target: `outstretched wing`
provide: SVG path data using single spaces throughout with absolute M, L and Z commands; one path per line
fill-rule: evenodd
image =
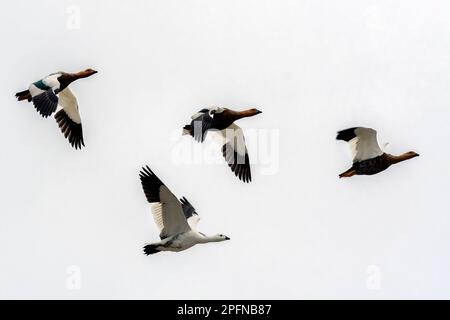
M 338 132 L 336 139 L 345 141 L 349 143 L 353 157 L 353 162 L 358 162 L 374 158 L 379 156 L 383 154 L 383 152 L 379 146 L 377 140 L 377 131 L 370 128 L 358 127 L 348 129 Z
M 140 171 L 140 178 L 144 193 L 149 203 L 152 204 L 152 211 L 155 222 L 160 230 L 160 238 L 164 239 L 171 236 L 191 230 L 184 213 L 181 203 L 163 183 L 151 170 L 147 165 Z
M 219 134 L 222 140 L 222 152 L 223 156 L 231 169 L 240 180 L 244 182 L 251 182 L 251 171 L 249 157 L 247 148 L 245 142 L 245 138 L 242 129 L 234 123 L 226 129 L 220 131 Z
M 29 90 L 30 94 L 32 98 L 33 104 L 37 111 L 45 118 L 49 116 L 55 112 L 57 108 L 58 104 L 58 97 L 57 95 L 60 84 L 57 77 L 61 76 L 61 73 L 56 73 L 48 76 L 30 85 Z
M 191 122 L 191 133 L 194 138 L 197 142 L 202 142 L 205 140 L 206 134 L 209 129 L 211 129 L 213 121 L 212 117 L 210 115 L 210 109 L 202 109 L 191 117 L 192 121 Z
M 189 201 L 184 197 L 180 199 L 180 200 L 184 214 L 191 228 L 195 230 L 200 219 L 200 218 L 195 209 Z
M 59 93 L 59 103 L 62 109 L 56 113 L 55 118 L 61 130 L 64 135 L 69 141 L 72 146 L 76 149 L 81 148 L 84 144 L 83 134 L 80 114 L 79 113 L 77 100 L 70 89 L 67 88 Z

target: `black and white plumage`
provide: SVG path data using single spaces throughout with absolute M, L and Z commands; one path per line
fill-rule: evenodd
M 61 131 L 75 149 L 81 148 L 84 144 L 83 134 L 80 114 L 79 113 L 77 100 L 69 88 L 67 88 L 60 93 L 60 104 L 62 108 L 56 113 L 55 118 Z
M 30 92 L 38 91 L 34 95 L 32 94 L 32 101 L 35 108 L 42 117 L 46 118 L 55 112 L 58 106 L 58 97 L 52 89 L 49 89 L 41 92 L 38 88 L 31 89 L 34 85 L 30 88 Z
M 336 139 L 341 140 L 348 142 L 351 149 L 352 154 L 353 158 L 353 162 L 359 162 L 380 156 L 384 153 L 378 145 L 377 136 L 377 131 L 370 128 L 358 127 L 348 129 L 338 132 Z
M 354 175 L 373 175 L 382 172 L 394 164 L 419 156 L 416 152 L 410 151 L 398 156 L 391 155 L 383 152 L 378 143 L 377 138 L 377 131 L 371 128 L 357 127 L 346 129 L 346 130 L 339 131 L 336 138 L 338 140 L 346 141 L 349 145 L 352 153 L 353 160 L 353 164 L 351 168 L 339 175 L 340 178 L 346 177 L 350 177 Z
M 185 217 L 187 219 L 188 223 L 191 228 L 192 229 L 196 230 L 197 225 L 200 220 L 200 218 L 195 209 L 189 201 L 184 197 L 183 196 L 180 200 Z
M 77 100 L 72 92 L 68 87 L 70 83 L 82 78 L 86 78 L 98 72 L 92 69 L 88 69 L 77 73 L 70 73 L 60 72 L 51 74 L 38 81 L 31 84 L 28 90 L 16 93 L 16 96 L 19 101 L 26 100 L 32 102 L 37 111 L 42 117 L 46 118 L 56 112 L 55 118 L 61 130 L 65 137 L 75 149 L 81 148 L 84 144 L 83 134 L 80 114 L 79 113 Z
M 222 148 L 222 154 L 225 160 L 230 168 L 241 181 L 246 182 L 251 182 L 251 173 L 250 162 L 248 152 L 245 141 L 245 138 L 242 129 L 234 123 L 226 129 L 219 132 L 220 134 L 219 138 L 221 143 L 223 143 Z
M 210 109 L 208 109 L 204 108 L 197 113 L 192 116 L 191 118 L 192 120 L 191 125 L 193 125 L 194 130 L 192 131 L 194 140 L 198 142 L 204 142 L 208 130 L 212 129 L 213 125 L 213 119 L 210 114 Z
M 160 231 L 161 242 L 146 245 L 143 252 L 148 255 L 162 251 L 172 251 L 176 252 L 185 250 L 197 244 L 229 240 L 229 238 L 221 234 L 209 237 L 197 231 L 197 225 L 199 217 L 195 209 L 189 201 L 185 198 L 177 199 L 169 189 L 164 184 L 152 171 L 147 165 L 140 171 L 140 179 L 147 201 L 151 204 L 151 208 L 154 220 Z
M 214 136 L 222 146 L 221 150 L 224 158 L 231 169 L 240 180 L 244 182 L 251 182 L 251 172 L 249 156 L 244 137 L 243 130 L 233 122 L 242 118 L 250 117 L 258 114 L 262 112 L 256 109 L 251 109 L 243 111 L 235 111 L 225 108 L 204 108 L 192 116 L 191 124 L 184 127 L 183 134 L 190 135 L 198 142 L 203 142 L 208 132 L 214 133 Z

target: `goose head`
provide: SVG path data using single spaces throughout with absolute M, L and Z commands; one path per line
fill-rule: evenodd
M 261 113 L 263 112 L 255 108 L 253 108 L 248 110 L 248 111 L 254 115 L 256 115 Z
M 228 240 L 230 240 L 230 238 L 222 234 L 218 234 L 211 237 L 211 239 L 212 242 L 220 242 Z
M 85 70 L 82 72 L 88 76 L 94 75 L 95 74 L 99 72 L 93 69 L 89 68 Z
M 75 74 L 74 75 L 73 77 L 74 79 L 85 78 L 89 77 L 99 72 L 96 72 L 98 71 L 89 68 L 88 69 L 81 71 Z
M 408 151 L 410 152 L 407 152 L 403 155 L 406 157 L 410 159 L 416 157 L 420 156 L 419 155 L 419 154 L 413 151 Z
M 388 158 L 391 164 L 394 164 L 408 160 L 419 156 L 419 154 L 413 151 L 410 151 L 397 156 L 388 155 Z

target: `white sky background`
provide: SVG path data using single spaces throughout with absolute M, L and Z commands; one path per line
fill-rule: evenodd
M 0 14 L 2 76 L 0 80 L 0 136 L 2 149 L 0 156 L 0 298 L 338 298 L 450 298 L 450 174 L 448 170 L 450 51 L 450 1 L 277 1 L 244 0 L 211 1 L 5 1 Z M 249 145 L 250 157 L 256 161 L 250 186 L 238 181 L 223 162 L 216 165 L 180 163 L 172 154 L 180 144 L 198 148 L 189 138 L 174 139 L 195 111 L 214 104 L 239 109 L 258 106 L 265 113 L 237 123 L 246 129 L 279 130 L 279 143 L 272 146 L 280 167 L 274 175 L 262 175 L 256 145 Z M 147 163 L 178 197 L 187 196 L 202 217 L 199 229 L 207 234 L 224 233 L 233 241 L 198 246 L 181 253 L 163 253 L 147 257 L 142 254 L 142 245 L 160 240 L 138 179 L 138 170 Z M 54 71 L 78 71 L 90 67 L 100 70 L 98 75 L 72 84 L 80 105 L 86 148 L 76 152 L 62 136 L 54 119 L 42 119 L 30 104 L 15 102 L 14 93 L 26 89 L 30 83 Z M 339 180 L 337 176 L 352 164 L 346 143 L 334 141 L 336 131 L 357 125 L 368 126 L 378 129 L 380 143 L 389 142 L 388 152 L 395 154 L 413 149 L 422 156 L 394 167 L 378 175 Z M 68 6 L 75 5 L 81 9 L 81 29 L 67 29 Z M 68 267 L 75 265 L 81 272 L 81 289 L 67 289 Z

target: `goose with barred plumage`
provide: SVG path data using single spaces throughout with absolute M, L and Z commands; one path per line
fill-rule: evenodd
M 202 233 L 197 231 L 197 225 L 200 219 L 195 209 L 189 201 L 184 197 L 179 200 L 176 197 L 152 171 L 147 165 L 140 171 L 140 180 L 146 197 L 151 206 L 152 213 L 156 224 L 159 228 L 161 241 L 157 243 L 149 244 L 144 247 L 144 253 L 147 255 L 154 254 L 161 251 L 168 251 L 177 252 L 185 250 L 195 245 L 200 244 L 230 240 L 227 236 L 220 234 L 213 236 L 207 236 Z
M 353 156 L 353 166 L 343 173 L 338 176 L 341 178 L 346 177 L 350 177 L 354 175 L 373 175 L 382 172 L 394 164 L 420 156 L 416 152 L 410 151 L 398 156 L 391 155 L 383 152 L 379 146 L 377 139 L 377 131 L 371 128 L 355 127 L 338 132 L 336 139 L 345 141 L 349 143 Z
M 214 136 L 219 139 L 222 145 L 222 154 L 231 169 L 240 180 L 244 182 L 251 182 L 251 174 L 250 163 L 243 130 L 238 126 L 234 122 L 240 119 L 254 116 L 263 112 L 255 108 L 242 111 L 235 111 L 225 108 L 215 107 L 217 108 L 206 108 L 201 110 L 192 116 L 191 124 L 187 125 L 183 128 L 183 134 L 192 136 L 198 142 L 203 142 L 208 132 L 213 132 L 218 133 Z
M 80 79 L 89 77 L 98 72 L 91 69 L 87 69 L 77 73 L 58 72 L 50 74 L 42 79 L 31 84 L 28 90 L 16 93 L 16 97 L 19 101 L 26 100 L 33 103 L 36 110 L 40 113 L 42 117 L 46 118 L 56 112 L 59 104 L 60 110 L 56 113 L 55 118 L 63 134 L 69 141 L 72 146 L 76 149 L 83 147 L 84 143 L 80 114 L 79 113 L 77 99 L 68 87 L 73 82 Z

